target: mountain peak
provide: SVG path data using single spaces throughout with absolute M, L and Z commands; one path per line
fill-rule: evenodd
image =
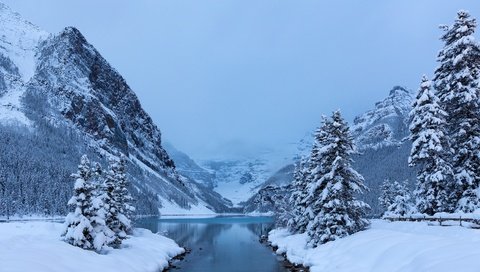
M 86 39 L 80 31 L 76 28 L 72 26 L 70 26 L 65 28 L 56 36 L 67 38 L 72 41 L 76 41 L 83 44 L 87 44 L 88 43 Z
M 32 77 L 35 70 L 35 51 L 39 43 L 50 35 L 50 34 L 40 29 L 40 28 L 25 20 L 17 13 L 13 11 L 6 5 L 0 2 L 0 24 L 2 27 L 2 31 L 0 35 L 0 55 L 10 59 L 16 66 L 22 79 L 26 82 Z
M 398 96 L 398 95 L 402 96 L 411 94 L 411 92 L 407 89 L 405 87 L 399 86 L 394 86 L 390 91 L 389 96 Z
M 395 145 L 401 142 L 404 137 L 408 134 L 408 116 L 411 109 L 411 104 L 414 97 L 412 91 L 400 86 L 395 86 L 390 91 L 388 97 L 381 101 L 375 103 L 375 108 L 364 113 L 354 119 L 354 123 L 352 127 L 352 131 L 356 139 L 360 150 L 368 148 L 377 148 L 390 145 Z

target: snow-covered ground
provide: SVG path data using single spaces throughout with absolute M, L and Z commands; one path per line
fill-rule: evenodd
M 329 271 L 382 272 L 386 271 L 395 272 L 407 272 L 420 271 L 425 272 L 480 271 L 480 230 L 472 229 L 456 226 L 449 227 L 431 226 L 423 222 L 390 222 L 379 220 L 374 220 L 370 229 L 339 240 L 322 245 L 314 249 L 306 249 L 306 242 L 307 238 L 305 234 L 291 235 L 284 229 L 273 230 L 269 235 L 269 239 L 274 246 L 278 246 L 277 254 L 286 253 L 288 259 L 293 263 L 302 264 L 310 267 L 311 272 Z
M 170 202 L 167 200 L 162 199 L 162 208 L 159 209 L 160 213 L 160 215 L 193 215 L 215 215 L 216 213 L 204 205 L 200 203 L 196 205 L 191 205 L 190 209 L 185 209 L 181 207 L 179 207 L 176 203 Z
M 122 249 L 109 249 L 104 254 L 100 254 L 75 247 L 61 241 L 60 236 L 62 229 L 62 224 L 49 222 L 15 222 L 11 223 L 0 223 L 0 271 L 13 272 L 35 271 L 40 272 L 62 272 L 66 271 L 73 272 L 77 271 L 126 272 L 156 272 L 161 271 L 168 266 L 168 261 L 173 257 L 184 252 L 174 241 L 144 229 L 135 229 L 133 237 L 125 241 Z

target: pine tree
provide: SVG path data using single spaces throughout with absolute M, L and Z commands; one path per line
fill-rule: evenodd
M 95 163 L 91 171 L 92 173 L 92 185 L 94 188 L 92 200 L 92 217 L 90 218 L 93 229 L 95 234 L 94 239 L 94 247 L 98 252 L 105 246 L 111 244 L 115 239 L 115 235 L 113 231 L 108 227 L 106 221 L 107 213 L 105 201 L 106 197 L 106 189 L 104 185 L 103 178 L 103 171 L 99 163 Z
M 379 198 L 378 199 L 380 206 L 386 211 L 393 203 L 395 199 L 395 191 L 394 182 L 390 181 L 389 179 L 385 179 L 383 183 L 381 184 L 380 189 L 381 193 Z
M 127 238 L 127 234 L 131 231 L 131 222 L 130 218 L 134 210 L 134 208 L 130 205 L 132 198 L 129 193 L 127 188 L 128 184 L 126 177 L 126 160 L 123 155 L 119 158 L 116 156 L 111 157 L 109 161 L 109 168 L 106 174 L 104 186 L 105 190 L 105 195 L 104 199 L 106 211 L 106 224 L 114 233 L 114 238 L 110 244 L 114 246 L 119 246 L 123 240 Z
M 131 195 L 128 190 L 129 185 L 126 174 L 127 161 L 125 156 L 122 154 L 119 160 L 119 165 L 117 173 L 117 181 L 118 187 L 117 185 L 120 206 L 120 210 L 119 217 L 121 225 L 120 228 L 125 234 L 129 234 L 132 229 L 131 219 L 135 210 L 132 204 L 133 199 Z
M 455 205 L 451 192 L 454 186 L 453 171 L 449 161 L 452 154 L 447 136 L 445 130 L 447 114 L 440 107 L 438 98 L 432 90 L 430 81 L 424 76 L 411 112 L 410 139 L 413 141 L 411 153 L 409 159 L 409 166 L 419 166 L 419 171 L 417 175 L 417 184 L 415 193 L 416 197 L 416 207 L 419 212 L 432 215 L 438 212 L 452 212 Z
M 480 106 L 479 83 L 480 61 L 480 48 L 473 35 L 476 27 L 476 21 L 467 11 L 459 11 L 453 25 L 449 27 L 444 26 L 445 34 L 440 38 L 445 44 L 438 57 L 439 66 L 435 72 L 435 88 L 438 92 L 442 108 L 449 114 L 448 125 L 448 133 L 455 156 L 452 163 L 455 181 L 454 196 L 457 203 L 457 211 L 472 212 L 480 206 L 478 192 L 480 181 L 480 159 L 478 154 L 480 149 Z
M 310 238 L 309 245 L 315 247 L 320 244 L 335 240 L 365 229 L 369 225 L 369 221 L 364 218 L 368 208 L 367 204 L 356 199 L 355 195 L 366 189 L 363 183 L 363 177 L 351 167 L 352 157 L 355 151 L 355 147 L 347 125 L 339 111 L 333 113 L 332 120 L 325 120 L 321 129 L 317 134 L 317 140 L 320 144 L 317 148 L 316 152 L 312 152 L 310 177 L 308 186 L 309 194 L 308 199 L 312 199 L 312 203 L 307 209 L 311 210 L 314 220 L 308 225 L 308 234 Z
M 91 223 L 92 211 L 92 199 L 94 187 L 91 182 L 91 172 L 90 163 L 86 155 L 83 155 L 77 172 L 71 176 L 75 179 L 74 190 L 74 194 L 67 204 L 73 206 L 74 210 L 67 215 L 65 222 L 66 229 L 62 235 L 65 241 L 72 245 L 87 249 L 94 249 L 94 238 L 95 236 L 93 227 Z
M 66 229 L 62 235 L 65 241 L 73 245 L 86 249 L 94 249 L 99 251 L 112 240 L 113 233 L 106 225 L 105 218 L 104 199 L 99 184 L 99 180 L 101 172 L 101 167 L 97 163 L 94 168 L 90 168 L 90 163 L 86 155 L 83 155 L 77 172 L 71 176 L 75 179 L 74 194 L 68 204 L 74 207 L 74 211 L 69 213 L 66 218 L 65 223 Z
M 385 216 L 403 216 L 407 215 L 411 213 L 415 210 L 412 206 L 411 200 L 411 195 L 406 182 L 400 183 L 396 181 L 393 182 L 391 187 L 393 200 L 391 204 L 387 208 L 387 212 L 386 210 Z
M 299 162 L 295 166 L 294 176 L 294 180 L 292 184 L 292 192 L 290 198 L 288 202 L 292 205 L 292 215 L 287 224 L 290 231 L 294 233 L 301 233 L 305 232 L 309 221 L 309 217 L 305 216 L 306 204 L 307 189 L 306 189 L 308 180 L 307 171 L 307 158 L 301 158 Z

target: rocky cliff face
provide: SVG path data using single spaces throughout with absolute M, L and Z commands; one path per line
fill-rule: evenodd
M 48 34 L 25 20 L 0 2 L 0 95 L 0 123 L 11 130 L 12 126 L 26 128 L 20 135 L 44 133 L 56 137 L 62 133 L 75 134 L 81 139 L 77 144 L 81 147 L 69 157 L 72 161 L 77 160 L 81 152 L 90 152 L 95 159 L 101 162 L 118 150 L 129 157 L 129 173 L 133 182 L 132 190 L 140 197 L 147 195 L 154 195 L 149 203 L 144 204 L 150 207 L 144 213 L 155 212 L 156 208 L 169 208 L 169 211 L 194 208 L 199 211 L 224 210 L 226 202 L 218 195 L 193 181 L 178 174 L 173 161 L 162 146 L 161 133 L 150 117 L 143 109 L 137 97 L 123 78 L 84 37 L 77 29 L 70 27 L 55 35 Z M 53 161 L 58 156 L 53 149 L 47 147 L 41 152 L 50 153 Z M 36 196 L 21 196 L 23 200 Z M 67 167 L 60 162 L 57 167 Z M 72 172 L 76 169 L 64 169 Z

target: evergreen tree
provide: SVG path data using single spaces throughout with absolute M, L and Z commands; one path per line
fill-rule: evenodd
M 107 194 L 104 182 L 103 181 L 103 171 L 99 163 L 95 163 L 92 169 L 92 185 L 94 188 L 92 202 L 92 212 L 91 223 L 95 234 L 94 239 L 94 247 L 98 252 L 105 246 L 111 244 L 115 239 L 115 235 L 113 231 L 108 227 L 106 221 L 107 213 L 105 199 L 106 201 Z
M 449 114 L 448 125 L 448 132 L 455 155 L 452 164 L 454 173 L 455 185 L 453 193 L 458 211 L 471 212 L 479 207 L 478 189 L 480 182 L 480 160 L 479 156 L 480 142 L 480 97 L 479 92 L 480 48 L 473 35 L 476 27 L 476 21 L 467 11 L 459 11 L 453 25 L 449 27 L 444 26 L 445 34 L 440 38 L 445 44 L 438 57 L 439 66 L 435 72 L 435 88 L 438 92 L 442 108 Z
M 71 176 L 75 179 L 74 190 L 74 194 L 67 204 L 73 206 L 74 211 L 69 213 L 66 218 L 65 223 L 66 228 L 63 234 L 64 240 L 70 244 L 86 249 L 92 249 L 94 246 L 94 230 L 91 221 L 93 207 L 92 206 L 92 199 L 94 187 L 91 182 L 91 172 L 90 163 L 86 155 L 83 155 L 77 172 Z
M 335 240 L 354 233 L 364 229 L 369 225 L 369 221 L 364 218 L 368 205 L 356 199 L 355 194 L 361 193 L 365 188 L 363 177 L 351 167 L 352 159 L 355 149 L 352 137 L 347 124 L 343 119 L 339 111 L 333 113 L 332 120 L 325 120 L 322 127 L 315 137 L 320 144 L 312 155 L 310 163 L 310 177 L 308 187 L 309 196 L 307 198 L 313 200 L 308 208 L 314 216 L 308 227 L 308 234 L 310 238 L 309 245 L 315 247 L 320 244 Z
M 407 215 L 411 213 L 415 210 L 412 206 L 411 199 L 411 195 L 408 189 L 406 182 L 400 183 L 396 181 L 393 182 L 391 187 L 393 200 L 391 204 L 387 208 L 387 212 L 386 210 L 385 216 L 403 216 Z
M 386 211 L 393 203 L 395 199 L 395 191 L 394 182 L 390 181 L 389 179 L 385 179 L 383 183 L 381 184 L 380 189 L 381 193 L 379 198 L 378 199 L 380 206 Z
M 307 171 L 307 158 L 301 158 L 299 162 L 295 166 L 294 176 L 294 180 L 292 184 L 292 192 L 288 202 L 292 205 L 292 215 L 287 224 L 290 231 L 294 233 L 301 233 L 305 232 L 309 221 L 309 217 L 305 215 L 306 207 L 306 203 L 307 189 L 306 189 L 308 180 Z
M 125 156 L 121 153 L 119 160 L 119 164 L 117 174 L 117 181 L 118 187 L 117 185 L 120 207 L 120 215 L 119 217 L 121 225 L 120 227 L 122 231 L 128 234 L 131 232 L 132 228 L 131 220 L 133 216 L 135 209 L 133 205 L 132 206 L 133 199 L 131 195 L 128 190 L 129 183 L 126 175 L 127 171 L 126 166 L 127 168 L 127 161 Z
M 455 206 L 455 202 L 452 198 L 451 191 L 454 185 L 452 168 L 448 159 L 452 156 L 451 151 L 445 130 L 447 114 L 440 107 L 438 98 L 432 90 L 430 81 L 424 75 L 411 113 L 410 138 L 413 142 L 409 162 L 409 166 L 419 166 L 419 171 L 417 177 L 417 184 L 415 193 L 416 197 L 416 207 L 419 212 L 431 215 L 437 212 L 452 212 Z
M 119 246 L 123 240 L 127 238 L 127 234 L 131 231 L 131 222 L 130 217 L 135 209 L 130 205 L 132 198 L 127 190 L 128 183 L 126 177 L 126 160 L 124 156 L 120 158 L 114 156 L 109 159 L 109 168 L 106 174 L 104 186 L 105 190 L 105 195 L 104 199 L 106 211 L 106 224 L 114 233 L 114 237 L 110 244 L 114 246 Z
M 95 168 L 90 168 L 90 163 L 86 155 L 83 155 L 77 172 L 71 176 L 75 179 L 74 190 L 74 194 L 68 203 L 75 209 L 67 215 L 65 222 L 66 229 L 62 235 L 65 241 L 73 245 L 86 249 L 94 249 L 99 251 L 112 240 L 113 233 L 106 225 L 105 218 L 104 199 L 98 182 L 101 171 L 99 164 L 96 164 Z

